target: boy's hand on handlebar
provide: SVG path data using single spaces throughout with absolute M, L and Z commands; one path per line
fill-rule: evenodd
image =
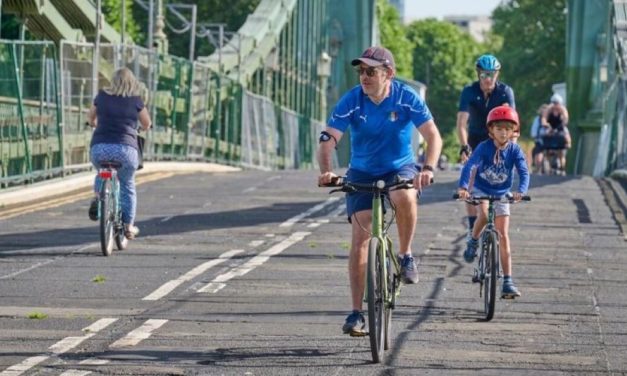
M 465 189 L 460 188 L 457 190 L 457 194 L 460 200 L 465 200 L 470 198 L 470 193 Z
M 512 193 L 512 197 L 514 201 L 515 202 L 520 202 L 522 200 L 523 194 L 519 192 L 514 192 Z
M 318 180 L 318 186 L 325 186 L 330 185 L 337 181 L 338 177 L 339 176 L 332 172 L 326 172 L 319 175 Z

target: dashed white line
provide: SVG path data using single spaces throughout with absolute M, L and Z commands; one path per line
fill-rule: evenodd
M 250 248 L 251 247 L 253 247 L 253 248 L 258 246 L 264 243 L 266 241 L 262 240 L 254 240 L 249 243 Z
M 230 259 L 234 256 L 244 251 L 242 250 L 230 250 L 222 254 L 216 259 L 208 261 L 196 267 L 180 277 L 176 279 L 167 282 L 147 296 L 141 299 L 147 301 L 154 301 L 160 299 L 168 294 L 181 284 L 194 278 L 212 267 L 220 264 Z
M 287 248 L 296 243 L 302 240 L 307 236 L 311 234 L 310 232 L 295 232 L 287 238 L 273 246 L 267 250 L 252 258 L 245 263 L 227 272 L 217 276 L 208 284 L 200 288 L 197 292 L 204 293 L 215 293 L 225 286 L 224 282 L 236 277 L 242 276 L 254 269 L 256 267 L 263 264 L 271 257 L 280 253 Z
M 62 354 L 77 346 L 85 340 L 94 336 L 97 332 L 111 324 L 117 320 L 117 318 L 104 318 L 83 329 L 86 334 L 80 337 L 67 337 L 49 347 L 50 352 L 54 355 Z M 41 355 L 39 356 L 29 357 L 20 363 L 12 366 L 0 373 L 0 376 L 17 376 L 27 371 L 31 368 L 49 359 L 51 355 Z
M 312 207 L 306 211 L 299 214 L 291 218 L 279 225 L 279 227 L 290 227 L 300 220 L 314 213 L 323 209 L 327 206 L 339 200 L 339 197 L 331 197 L 324 202 L 313 207 Z
M 141 326 L 130 332 L 124 337 L 110 345 L 111 349 L 134 346 L 151 335 L 153 331 L 159 328 L 169 320 L 149 319 Z

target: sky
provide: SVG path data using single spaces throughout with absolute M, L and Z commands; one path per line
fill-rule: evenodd
M 444 16 L 453 15 L 490 15 L 500 2 L 502 0 L 405 0 L 405 22 L 430 17 L 434 17 L 440 19 Z

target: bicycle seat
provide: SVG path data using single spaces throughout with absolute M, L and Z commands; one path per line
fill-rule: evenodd
M 120 162 L 114 161 L 104 161 L 99 163 L 100 168 L 114 169 L 118 169 L 122 167 L 122 165 Z

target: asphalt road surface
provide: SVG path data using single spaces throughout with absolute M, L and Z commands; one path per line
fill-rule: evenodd
M 172 176 L 139 184 L 138 224 L 142 234 L 125 250 L 104 258 L 99 249 L 97 223 L 87 220 L 88 199 L 84 195 L 55 206 L 41 202 L 37 210 L 0 219 L 0 376 L 36 375 L 478 375 L 627 375 L 627 245 L 596 181 L 588 177 L 532 177 L 531 202 L 512 206 L 511 234 L 515 280 L 523 295 L 514 301 L 498 300 L 493 321 L 483 322 L 478 286 L 471 283 L 472 266 L 464 262 L 464 204 L 452 200 L 457 172 L 438 173 L 436 184 L 424 190 L 413 252 L 420 261 L 421 282 L 403 287 L 393 321 L 394 340 L 383 364 L 372 364 L 368 339 L 343 336 L 341 326 L 350 309 L 347 270 L 349 234 L 342 194 L 328 195 L 328 189 L 316 188 L 314 171 L 244 172 L 230 173 L 196 173 Z

